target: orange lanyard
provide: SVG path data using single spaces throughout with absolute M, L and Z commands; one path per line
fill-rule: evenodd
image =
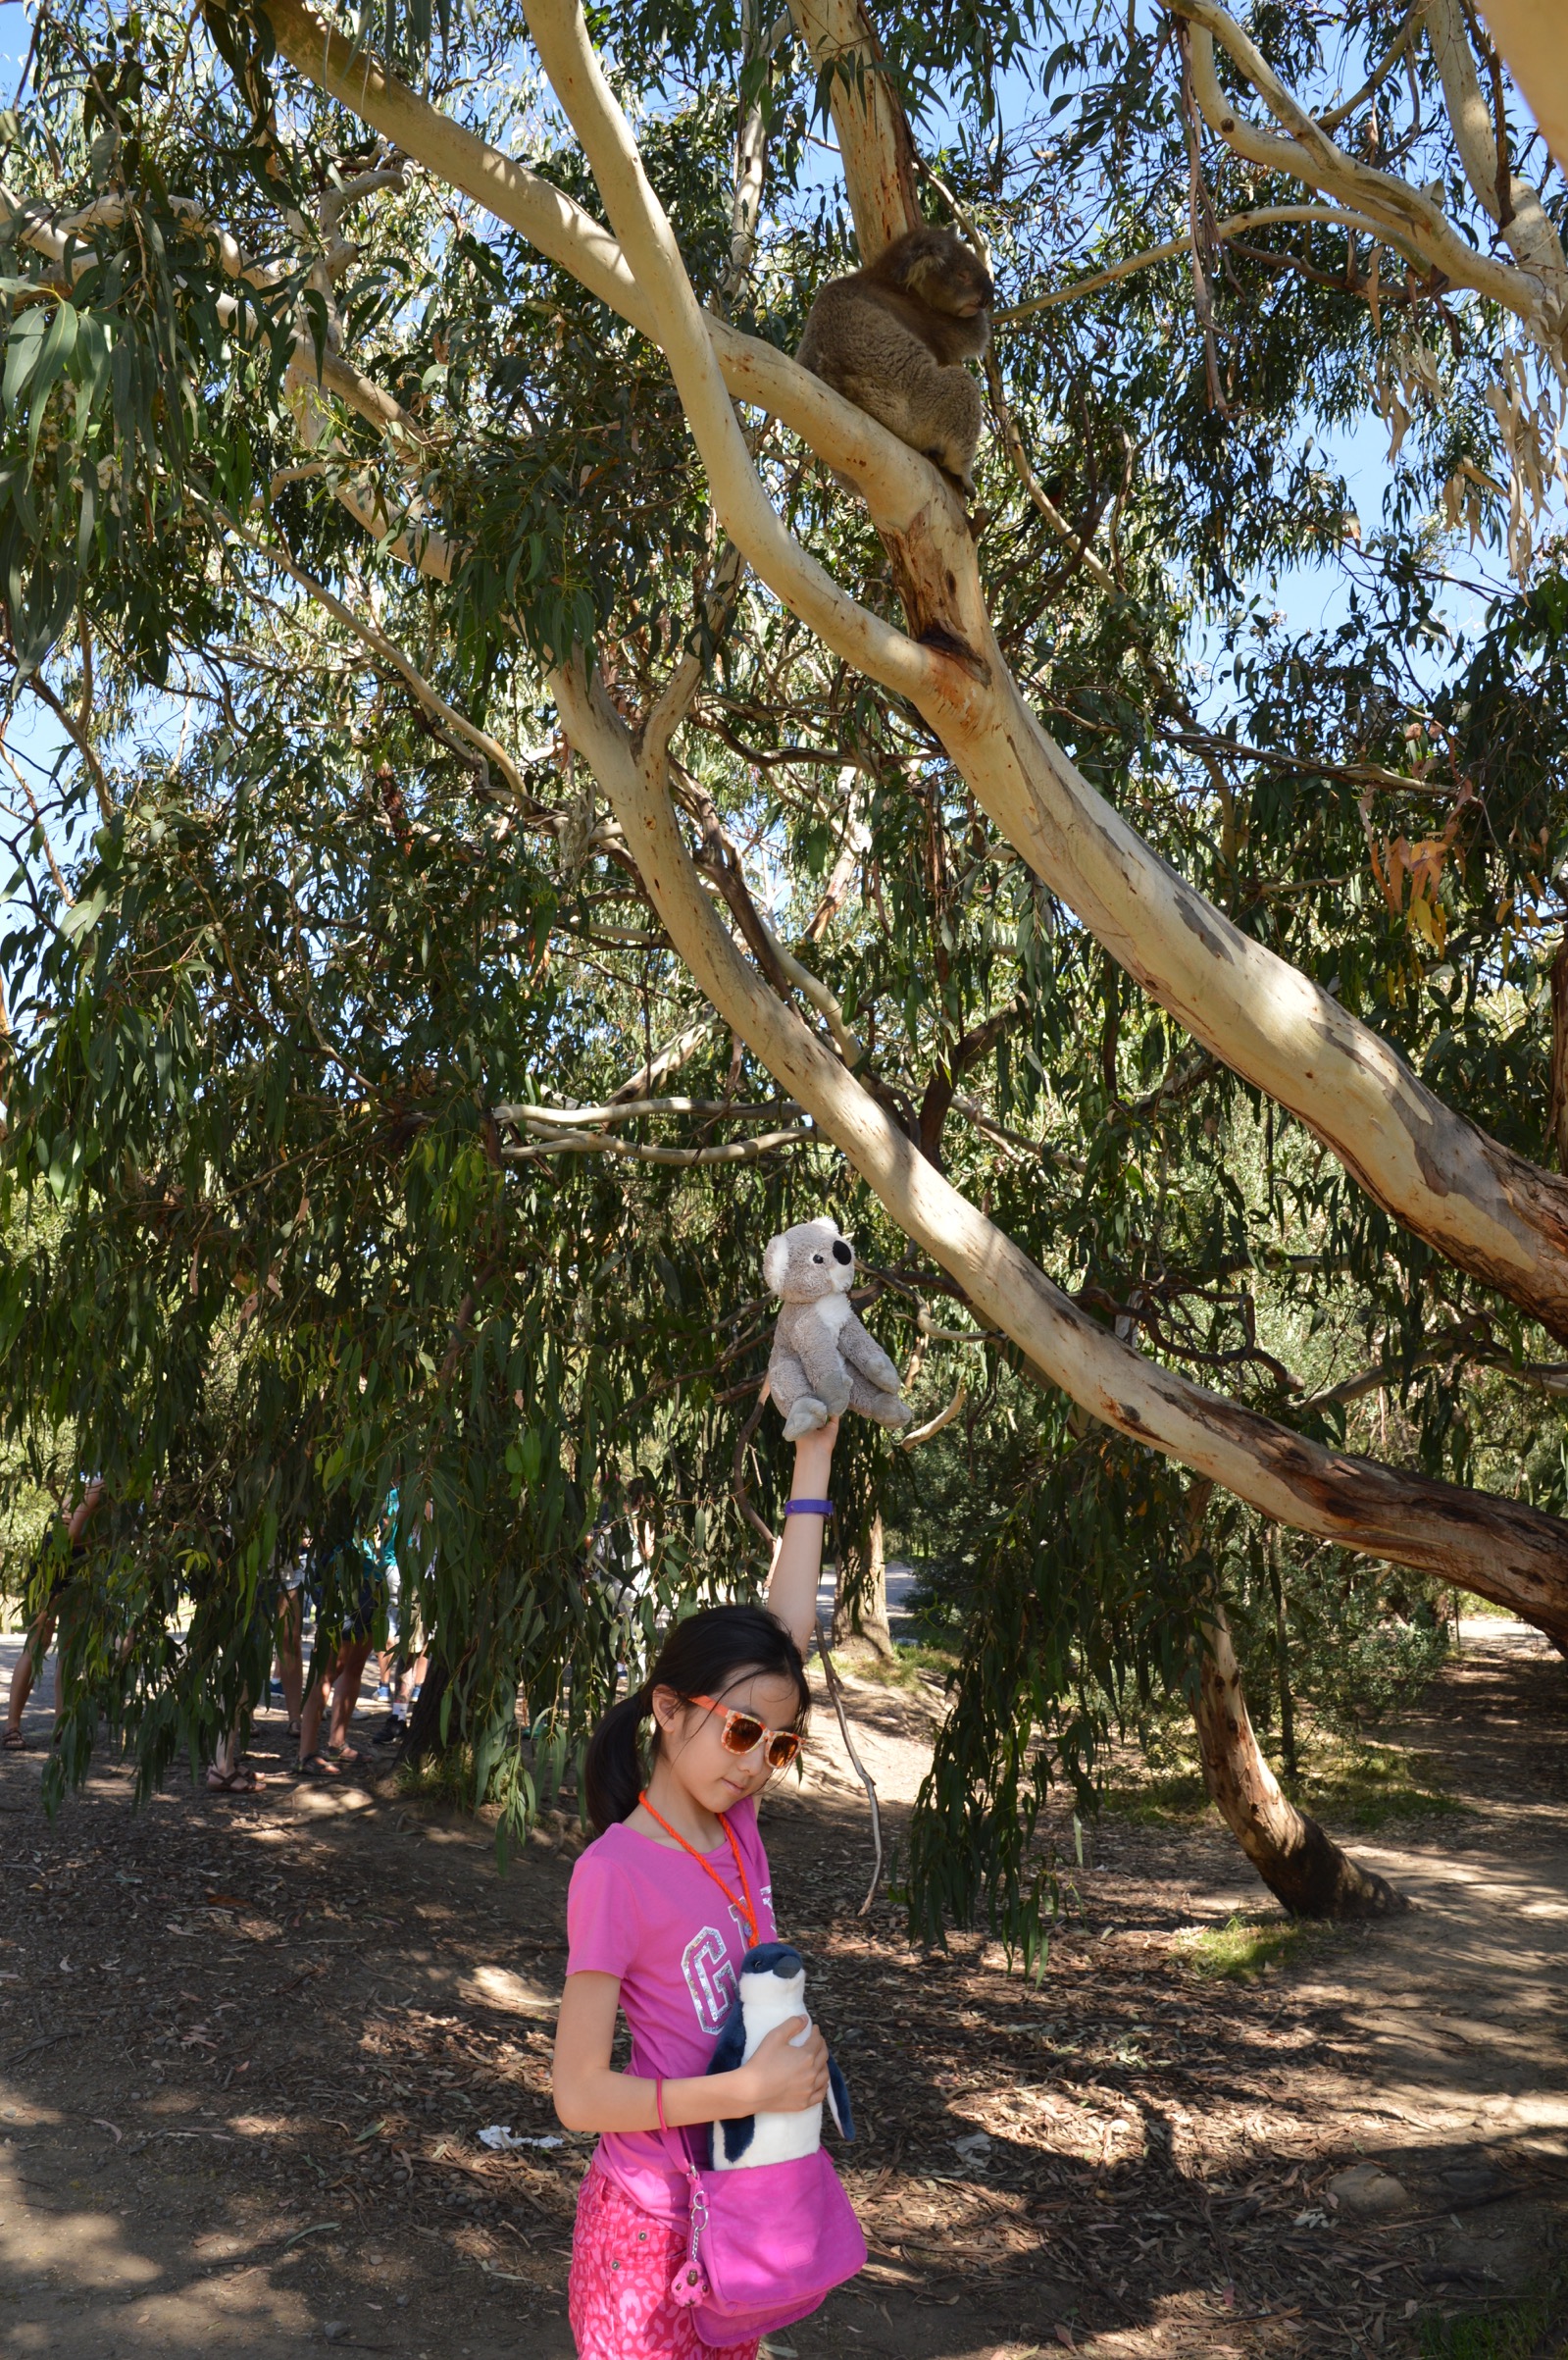
M 759 1925 L 743 1860 L 736 1840 L 725 1815 L 718 1815 L 735 1864 L 744 1900 L 738 1899 L 711 1863 L 680 1834 L 651 1804 L 645 1790 L 639 1794 L 639 1802 L 660 1826 L 697 1863 L 719 1887 L 732 1907 L 743 1915 L 748 1931 L 748 1947 L 755 1947 L 759 1940 Z

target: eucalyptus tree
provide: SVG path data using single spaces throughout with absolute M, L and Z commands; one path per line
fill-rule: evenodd
M 615 1675 L 620 1592 L 589 1576 L 589 1533 L 619 1483 L 654 1472 L 663 1593 L 725 1574 L 757 1535 L 758 1245 L 772 1221 L 836 1188 L 868 1229 L 885 1317 L 955 1413 L 933 1454 L 1006 1426 L 957 1697 L 916 1845 L 922 1892 L 963 1910 L 985 1884 L 1024 1924 L 1027 1833 L 1050 1761 L 1083 1768 L 1124 1684 L 1189 1678 L 1266 1873 L 1302 1907 L 1369 1897 L 1282 1803 L 1234 1705 L 1211 1486 L 1259 1520 L 1477 1590 L 1568 1638 L 1568 1542 L 1549 1466 L 1560 1429 L 1548 1338 L 1568 1331 L 1560 975 L 1564 597 L 1552 537 L 1563 358 L 1562 193 L 1480 25 L 1453 4 L 1261 14 L 1250 33 L 1216 6 L 885 12 L 811 0 L 777 18 L 642 5 L 591 25 L 570 0 L 433 25 L 427 10 L 330 24 L 297 0 L 200 15 L 42 11 L 9 153 L 3 541 L 16 693 L 51 707 L 96 836 L 73 861 L 22 767 L 24 922 L 11 934 L 6 1413 L 30 1450 L 103 1464 L 125 1508 L 78 1648 L 77 1765 L 97 1701 L 139 1728 L 149 1774 L 255 1683 L 278 1534 L 398 1484 L 407 1553 L 492 1768 L 514 1679 L 581 1720 Z M 932 213 L 981 246 L 1002 284 L 979 507 L 788 358 L 817 283 Z M 1390 513 L 1360 521 L 1312 437 L 1379 410 L 1399 447 Z M 1248 588 L 1303 557 L 1345 570 L 1343 620 L 1300 634 Z M 1514 570 L 1464 641 L 1443 611 L 1464 536 Z M 857 1519 L 921 1468 L 856 1444 Z M 1392 1390 L 1410 1413 L 1403 1451 L 1373 1457 L 1366 1403 Z M 1522 1402 L 1531 1476 L 1489 1431 L 1500 1398 Z M 169 1636 L 179 1583 L 201 1607 L 181 1649 Z M 1206 616 L 1225 657 L 1202 679 L 1193 627 Z

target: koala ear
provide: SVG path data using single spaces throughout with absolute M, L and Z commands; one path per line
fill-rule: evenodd
M 786 1238 L 781 1234 L 771 1240 L 764 1252 L 762 1268 L 765 1284 L 771 1294 L 781 1295 L 787 1275 L 789 1256 Z

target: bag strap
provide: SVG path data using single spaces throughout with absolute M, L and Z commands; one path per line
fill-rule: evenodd
M 684 2144 L 667 2123 L 663 2102 L 663 2078 L 654 2082 L 659 2130 L 677 2154 L 688 2182 L 689 2204 L 687 2252 L 672 2283 L 671 2293 L 683 2308 L 703 2297 L 707 2290 L 700 2255 L 701 2238 L 707 2224 L 707 2203 L 701 2180 Z
M 663 2100 L 664 2078 L 660 2078 L 655 2080 L 656 2107 L 659 2129 L 685 2176 L 694 2200 L 700 2192 L 700 2178 L 691 2160 L 689 2150 L 679 2130 L 668 2124 L 665 2116 Z

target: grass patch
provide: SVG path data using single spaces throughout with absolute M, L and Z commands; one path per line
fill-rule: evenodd
M 1419 2349 L 1421 2360 L 1562 2360 L 1568 2349 L 1564 2332 L 1568 2324 L 1564 2282 L 1560 2277 L 1552 2285 L 1510 2302 L 1479 2312 L 1447 2317 L 1430 2317 L 1420 2323 Z
M 1434 1757 L 1398 1746 L 1343 1735 L 1309 1722 L 1299 1740 L 1299 1774 L 1293 1780 L 1284 1776 L 1277 1759 L 1272 1765 L 1290 1798 L 1332 1831 L 1371 1831 L 1396 1821 L 1464 1816 L 1469 1808 L 1443 1788 Z M 1147 1766 L 1120 1767 L 1122 1774 L 1105 1789 L 1104 1809 L 1117 1817 L 1143 1825 L 1193 1824 L 1208 1809 L 1207 1793 L 1195 1754 L 1161 1730 L 1148 1744 Z
M 1152 1770 L 1140 1779 L 1106 1786 L 1103 1804 L 1104 1812 L 1144 1826 L 1196 1822 L 1210 1806 L 1202 1773 L 1195 1768 Z
M 1192 1930 L 1177 1938 L 1184 1962 L 1195 1973 L 1207 1979 L 1248 1981 L 1256 1979 L 1267 1968 L 1290 1958 L 1309 1937 L 1309 1928 L 1296 1922 L 1272 1919 L 1256 1920 L 1236 1915 L 1220 1926 Z
M 1335 1756 L 1310 1763 L 1291 1794 L 1300 1807 L 1326 1822 L 1370 1831 L 1400 1819 L 1465 1816 L 1467 1807 L 1440 1785 L 1433 1757 L 1397 1747 L 1365 1742 L 1340 1744 Z
M 472 1746 L 461 1744 L 430 1753 L 417 1763 L 405 1762 L 399 1767 L 395 1784 L 399 1796 L 432 1802 L 459 1810 L 474 1809 L 474 1759 Z
M 886 1662 L 866 1646 L 857 1647 L 849 1667 L 856 1679 L 913 1691 L 933 1676 L 943 1682 L 957 1667 L 958 1658 L 955 1651 L 926 1644 L 895 1642 L 895 1662 Z M 835 1649 L 835 1660 L 841 1651 Z

